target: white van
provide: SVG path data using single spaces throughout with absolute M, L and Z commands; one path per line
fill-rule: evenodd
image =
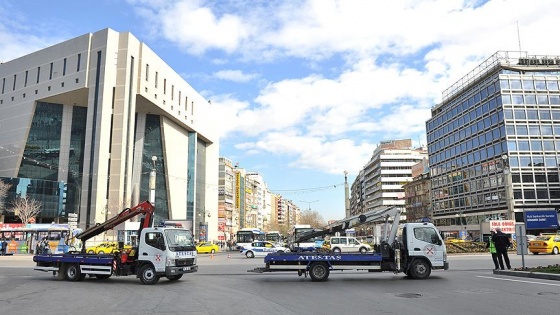
M 357 252 L 364 253 L 372 250 L 372 248 L 369 244 L 361 242 L 354 237 L 340 236 L 330 237 L 330 246 L 331 250 L 335 253 L 345 252 L 346 253 L 353 252 Z

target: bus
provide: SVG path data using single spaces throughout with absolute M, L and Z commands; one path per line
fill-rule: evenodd
M 283 240 L 282 236 L 279 231 L 270 231 L 266 233 L 266 241 L 272 242 L 272 243 L 281 245 L 282 247 L 283 245 Z
M 236 240 L 237 244 L 237 250 L 241 250 L 243 246 L 245 246 L 249 245 L 254 241 L 265 241 L 265 232 L 264 232 L 257 228 L 243 228 L 237 232 L 237 236 Z
M 318 237 L 312 238 L 303 242 L 298 243 L 294 242 L 299 238 L 307 234 L 311 233 L 316 230 L 310 226 L 311 225 L 305 225 L 294 225 L 290 230 L 288 234 L 288 248 L 292 251 L 313 251 L 317 248 L 321 247 L 323 245 L 324 241 L 322 237 Z
M 65 241 L 68 239 L 69 229 L 67 224 L 19 224 L 0 224 L 0 241 L 4 240 L 8 243 L 6 251 L 7 254 L 21 254 L 34 253 L 38 244 L 45 238 L 48 242 L 51 253 L 64 253 L 68 251 L 68 246 Z

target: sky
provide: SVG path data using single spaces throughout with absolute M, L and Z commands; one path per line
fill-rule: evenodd
M 47 1 L 25 0 L 0 0 L 0 62 L 4 62 L 69 39 L 108 28 L 121 32 L 130 32 L 154 51 L 215 107 L 220 128 L 220 156 L 227 157 L 242 168 L 260 173 L 271 191 L 293 201 L 301 208 L 316 211 L 327 221 L 344 218 L 344 171 L 348 172 L 349 186 L 369 160 L 380 141 L 396 139 L 411 139 L 415 147 L 426 144 L 425 122 L 431 117 L 431 108 L 442 102 L 442 92 L 498 51 L 525 51 L 532 55 L 560 55 L 560 43 L 557 39 L 557 10 L 560 0 L 424 0 L 383 1 L 365 0 L 222 0 L 218 1 L 190 0 L 59 0 Z

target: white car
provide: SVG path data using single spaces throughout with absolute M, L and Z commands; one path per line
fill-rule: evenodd
M 372 251 L 372 247 L 369 244 L 360 242 L 360 241 L 353 237 L 340 236 L 342 237 L 330 237 L 330 248 L 334 253 L 349 252 L 357 252 L 364 253 Z
M 289 252 L 289 249 L 285 247 L 274 245 L 273 243 L 266 241 L 253 241 L 250 245 L 244 246 L 242 250 L 241 249 L 242 254 L 249 258 L 253 258 L 257 256 L 261 256 L 264 257 L 270 253 L 283 252 Z

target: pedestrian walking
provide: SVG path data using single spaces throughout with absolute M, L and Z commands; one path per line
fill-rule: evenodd
M 507 251 L 511 244 L 508 236 L 502 232 L 501 228 L 497 227 L 495 235 L 491 238 L 495 245 L 498 258 L 499 265 L 501 270 L 504 270 L 504 261 L 507 269 L 511 269 L 510 261 L 508 255 Z
M 498 256 L 496 250 L 495 244 L 492 240 L 495 234 L 495 231 L 491 231 L 491 235 L 488 239 L 486 243 L 486 247 L 489 251 L 491 254 L 492 259 L 495 267 L 494 266 L 494 270 L 498 270 L 499 268 Z
M 1 248 L 1 254 L 2 256 L 6 255 L 7 247 L 8 244 L 7 243 L 5 239 L 2 239 L 1 246 L 0 244 Z

